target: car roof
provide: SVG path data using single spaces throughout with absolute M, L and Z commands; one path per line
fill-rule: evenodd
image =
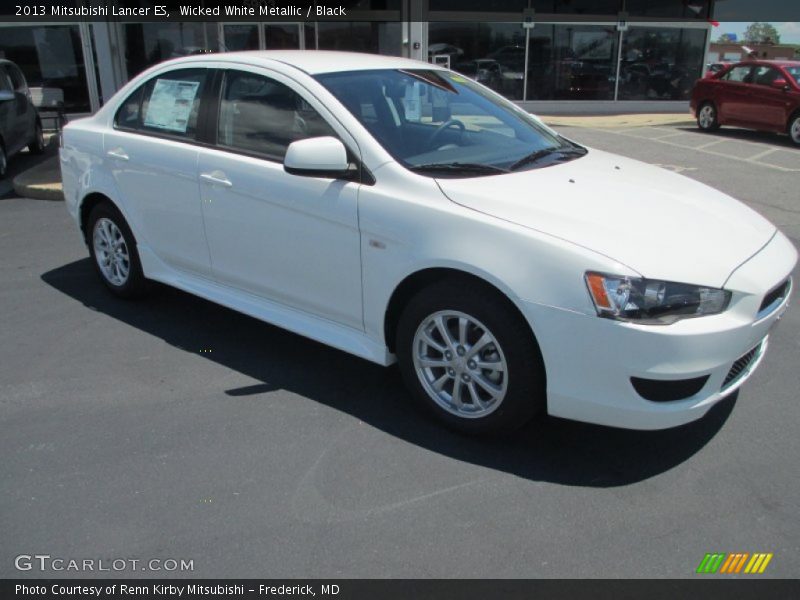
M 336 72 L 378 69 L 424 69 L 446 70 L 430 63 L 398 57 L 362 53 L 315 50 L 266 50 L 260 51 L 230 52 L 215 54 L 204 54 L 177 60 L 196 61 L 208 61 L 240 63 L 244 62 L 256 66 L 267 66 L 271 63 L 278 62 L 293 66 L 311 75 Z
M 739 65 L 763 65 L 770 66 L 791 67 L 795 67 L 800 66 L 800 61 L 788 60 L 771 60 L 760 59 L 756 60 L 748 60 L 742 61 L 738 63 L 733 63 Z

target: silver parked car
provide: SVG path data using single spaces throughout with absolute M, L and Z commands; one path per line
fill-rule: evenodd
M 0 59 L 0 180 L 6 175 L 9 158 L 27 146 L 32 153 L 41 153 L 44 149 L 44 141 L 42 127 L 37 111 L 32 102 L 30 92 L 21 70 L 11 61 Z

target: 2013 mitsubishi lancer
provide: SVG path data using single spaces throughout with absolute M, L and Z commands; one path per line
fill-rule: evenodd
M 694 421 L 747 380 L 764 356 L 770 330 L 788 306 L 797 252 L 785 236 L 753 210 L 717 190 L 672 172 L 574 143 L 485 87 L 451 71 L 408 59 L 347 53 L 280 51 L 194 56 L 162 63 L 135 78 L 92 117 L 72 122 L 64 129 L 61 162 L 67 207 L 80 228 L 101 280 L 122 298 L 141 295 L 150 280 L 159 281 L 385 366 L 397 361 L 411 393 L 449 426 L 468 433 L 494 433 L 520 426 L 539 413 L 628 428 L 659 429 Z

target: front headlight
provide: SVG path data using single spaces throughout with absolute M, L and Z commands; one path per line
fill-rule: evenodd
M 587 271 L 585 278 L 589 292 L 599 316 L 608 318 L 645 324 L 666 325 L 681 319 L 716 314 L 726 310 L 732 294 L 725 290 L 679 283 L 605 274 Z

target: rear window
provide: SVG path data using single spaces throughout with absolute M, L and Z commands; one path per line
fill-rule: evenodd
M 115 115 L 115 126 L 119 128 L 191 139 L 196 138 L 201 101 L 207 78 L 207 69 L 183 69 L 165 73 L 153 78 L 132 93 L 122 104 Z

